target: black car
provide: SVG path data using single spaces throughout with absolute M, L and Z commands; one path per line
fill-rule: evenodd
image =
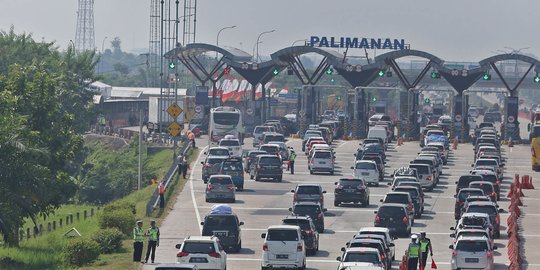
M 376 217 L 375 215 L 374 226 L 377 227 L 383 227 L 388 228 L 392 235 L 400 235 L 404 237 L 409 237 L 411 231 L 412 223 L 408 216 L 408 212 L 405 205 L 401 204 L 395 204 L 390 203 L 381 205 L 377 211 L 375 211 Z
M 244 169 L 246 173 L 249 173 L 252 166 L 253 165 L 255 164 L 256 158 L 257 156 L 265 154 L 269 154 L 267 152 L 259 150 L 251 150 L 245 155 L 244 162 Z
M 465 213 L 484 213 L 489 215 L 491 223 L 493 229 L 493 233 L 495 238 L 500 238 L 500 219 L 499 212 L 498 208 L 496 204 L 491 202 L 482 202 L 476 201 L 478 202 L 470 202 L 464 212 Z
M 320 204 L 316 202 L 299 202 L 294 204 L 292 208 L 289 208 L 289 211 L 295 215 L 302 216 L 307 216 L 311 218 L 316 227 L 318 232 L 320 233 L 324 232 L 325 227 L 324 220 L 324 213 L 327 209 L 322 208 Z
M 295 225 L 300 227 L 306 248 L 306 254 L 311 255 L 315 255 L 319 248 L 319 234 L 313 222 L 309 216 L 301 216 L 291 215 L 293 216 L 288 216 L 282 220 L 282 225 Z
M 204 220 L 205 221 L 201 222 L 202 228 L 202 236 L 214 236 L 218 237 L 221 243 L 224 247 L 228 249 L 227 252 L 240 252 L 242 247 L 241 232 L 240 226 L 244 225 L 244 222 L 239 221 L 238 217 L 234 213 L 230 212 L 211 212 L 209 215 L 205 216 Z
M 257 158 L 254 174 L 255 181 L 258 181 L 263 178 L 270 178 L 280 182 L 282 181 L 283 173 L 283 167 L 281 159 L 277 156 L 273 155 L 258 155 Z
M 343 178 L 336 182 L 335 181 L 334 202 L 334 206 L 340 206 L 341 203 L 361 203 L 365 207 L 369 205 L 369 200 L 370 192 L 368 187 L 362 179 L 348 178 Z
M 420 191 L 417 187 L 409 186 L 399 186 L 395 188 L 394 187 L 393 191 L 398 192 L 405 192 L 409 193 L 413 202 L 416 217 L 421 217 L 421 216 L 424 211 L 424 199 L 421 195 Z
M 365 144 L 363 148 L 364 148 L 364 155 L 369 154 L 378 155 L 382 157 L 384 161 L 385 159 L 386 161 L 386 156 L 384 146 L 379 143 L 368 143 L 370 144 Z
M 483 177 L 480 175 L 463 175 L 455 182 L 456 186 L 456 193 L 457 195 L 462 188 L 467 188 L 471 182 L 476 181 L 483 181 Z
M 470 196 L 485 196 L 484 192 L 482 189 L 476 188 L 470 188 L 466 187 L 468 188 L 462 188 L 455 196 L 456 199 L 455 204 L 455 210 L 454 214 L 456 220 L 460 219 L 461 215 L 461 213 L 465 200 Z

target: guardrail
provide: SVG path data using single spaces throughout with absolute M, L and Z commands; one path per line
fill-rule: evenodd
M 171 166 L 168 171 L 163 178 L 162 181 L 164 180 L 165 190 L 167 190 L 171 183 L 175 174 L 177 173 L 178 168 L 177 164 L 177 160 L 174 160 Z M 146 206 L 146 216 L 150 216 L 157 207 L 159 203 L 159 197 L 158 190 L 157 187 Z M 192 144 L 186 137 L 182 137 L 182 147 L 179 152 L 181 153 L 180 156 L 185 157 L 188 152 L 191 148 Z

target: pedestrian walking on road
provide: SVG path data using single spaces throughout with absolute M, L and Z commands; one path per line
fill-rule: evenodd
M 426 232 L 424 231 L 423 230 L 420 234 L 420 243 L 422 255 L 422 265 L 425 269 L 426 265 L 428 252 L 429 251 L 431 257 L 433 257 L 433 252 L 431 242 L 429 238 L 426 238 Z
M 137 220 L 136 225 L 133 230 L 133 239 L 134 241 L 133 246 L 134 250 L 133 255 L 133 261 L 136 262 L 142 262 L 143 243 L 145 235 L 144 229 L 142 228 L 143 224 L 143 220 Z
M 162 180 L 158 186 L 158 190 L 160 201 L 160 207 L 162 210 L 165 206 L 165 196 L 164 198 L 165 190 L 165 185 Z
M 291 150 L 291 153 L 289 157 L 289 163 L 291 174 L 294 174 L 294 165 L 296 157 L 296 154 L 294 150 Z
M 183 172 L 183 178 L 186 179 L 187 172 L 190 168 L 190 166 L 186 158 L 184 157 L 182 162 L 183 166 L 182 164 L 183 169 L 182 174 Z
M 180 154 L 177 158 L 177 164 L 178 174 L 179 176 L 183 174 L 183 158 Z
M 193 148 L 196 148 L 195 139 L 195 134 L 193 132 L 189 131 L 188 134 L 188 139 L 192 145 Z
M 417 270 L 419 262 L 421 262 L 421 257 L 422 255 L 420 251 L 421 248 L 419 243 L 418 242 L 418 236 L 414 233 L 411 237 L 411 243 L 410 243 L 407 251 L 408 253 L 408 270 Z
M 154 263 L 155 257 L 155 253 L 156 249 L 159 245 L 159 240 L 160 234 L 159 229 L 160 228 L 156 227 L 156 223 L 155 220 L 151 220 L 150 223 L 151 227 L 147 230 L 148 240 L 148 245 L 145 259 L 145 263 L 147 263 L 150 256 L 151 258 L 151 262 Z

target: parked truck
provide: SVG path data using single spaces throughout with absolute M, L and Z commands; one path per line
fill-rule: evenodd
M 147 128 L 148 128 L 149 132 L 158 132 L 160 128 L 162 132 L 167 132 L 167 127 L 171 124 L 174 119 L 168 114 L 167 109 L 175 102 L 174 98 L 171 99 L 167 98 L 153 97 L 149 97 L 149 108 Z M 177 117 L 177 121 L 180 125 L 184 124 L 184 111 Z M 179 97 L 177 103 L 177 104 L 183 111 L 184 107 L 184 102 L 183 98 Z M 161 113 L 161 118 L 159 117 Z

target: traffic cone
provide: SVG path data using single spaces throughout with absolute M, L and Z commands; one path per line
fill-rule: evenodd
M 532 175 L 529 179 L 529 183 L 530 189 L 535 189 L 535 188 L 532 182 Z
M 437 266 L 433 258 L 432 257 L 431 264 L 431 269 L 437 269 Z
M 514 193 L 514 183 L 511 183 L 511 185 L 509 191 L 507 195 L 507 198 L 512 198 Z

